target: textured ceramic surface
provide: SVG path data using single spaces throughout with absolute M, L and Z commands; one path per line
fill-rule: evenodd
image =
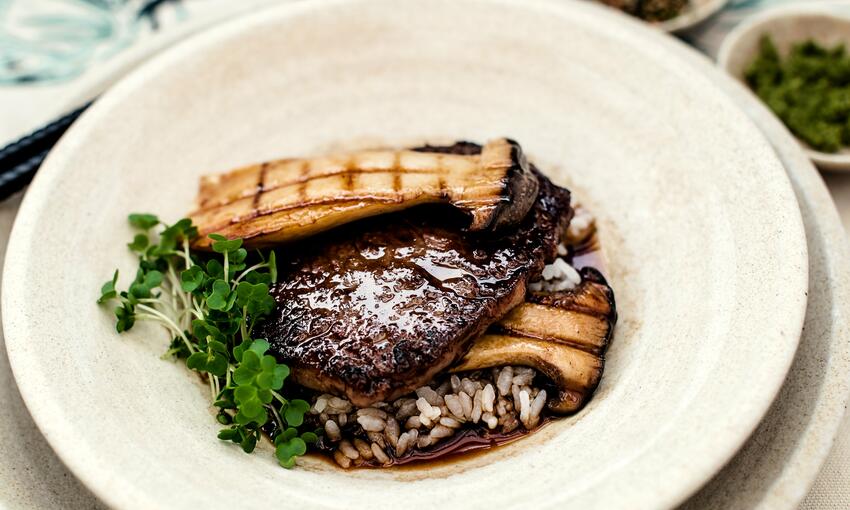
M 657 24 L 661 29 L 668 32 L 682 32 L 695 27 L 705 21 L 710 17 L 721 10 L 727 4 L 729 0 L 690 0 L 688 4 L 680 15 L 670 20 Z
M 730 463 L 704 488 L 684 505 L 683 510 L 710 509 L 762 509 L 767 510 L 796 509 L 810 489 L 830 451 L 845 412 L 850 386 L 850 330 L 847 304 L 850 300 L 850 256 L 846 234 L 828 190 L 810 160 L 781 122 L 752 94 L 741 85 L 714 71 L 706 71 L 740 106 L 758 125 L 771 142 L 786 168 L 796 193 L 806 227 L 809 258 L 809 300 L 803 334 L 792 368 L 776 400 L 753 436 Z M 693 55 L 694 66 L 709 67 L 709 62 L 688 48 L 680 47 L 680 51 Z
M 708 79 L 687 70 L 669 50 L 668 41 L 592 4 L 551 2 L 434 1 L 424 10 L 413 4 L 377 0 L 294 4 L 266 11 L 190 40 L 145 66 L 108 93 L 76 124 L 46 162 L 25 200 L 11 240 L 3 290 L 3 308 L 8 351 L 23 397 L 46 438 L 77 476 L 106 502 L 121 508 L 259 506 L 273 500 L 316 507 L 432 508 L 439 505 L 486 509 L 494 506 L 667 507 L 679 502 L 709 479 L 741 446 L 767 410 L 793 358 L 804 316 L 807 264 L 801 217 L 782 166 L 756 128 Z M 424 470 L 340 472 L 312 458 L 293 471 L 278 470 L 267 451 L 251 456 L 217 441 L 204 390 L 183 367 L 158 359 L 168 339 L 158 329 L 141 327 L 119 338 L 113 332 L 109 313 L 91 304 L 100 284 L 116 263 L 127 275 L 134 261 L 122 245 L 129 234 L 122 217 L 141 208 L 175 219 L 189 208 L 199 174 L 261 159 L 320 152 L 339 145 L 395 144 L 463 138 L 483 139 L 505 134 L 520 139 L 543 169 L 573 190 L 597 213 L 621 316 L 602 386 L 585 411 L 498 452 Z
M 718 55 L 718 63 L 734 77 L 741 79 L 747 67 L 757 56 L 760 38 L 765 35 L 771 35 L 780 53 L 788 52 L 794 43 L 812 39 L 823 45 L 832 46 L 842 43 L 850 47 L 850 9 L 846 15 L 821 6 L 792 6 L 786 8 L 774 9 L 741 24 L 725 38 Z M 844 149 L 835 154 L 825 153 L 806 147 L 806 151 L 814 162 L 823 170 L 850 171 L 850 149 Z

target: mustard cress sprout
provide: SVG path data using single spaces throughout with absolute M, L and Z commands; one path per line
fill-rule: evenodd
M 211 233 L 213 254 L 193 252 L 189 244 L 199 233 L 188 218 L 167 226 L 152 214 L 131 214 L 128 221 L 138 232 L 127 246 L 139 257 L 139 266 L 133 281 L 126 290 L 118 291 L 118 270 L 102 287 L 98 304 L 115 304 L 116 330 L 120 333 L 131 329 L 136 321 L 153 321 L 163 326 L 173 339 L 165 356 L 184 360 L 187 367 L 200 373 L 208 384 L 213 405 L 218 409 L 217 419 L 225 427 L 217 434 L 220 439 L 238 444 L 248 454 L 254 450 L 262 430 L 270 431 L 278 462 L 285 468 L 293 468 L 297 457 L 306 453 L 308 444 L 318 441 L 317 431 L 302 430 L 309 405 L 305 400 L 287 398 L 281 393 L 290 369 L 267 353 L 270 344 L 264 339 L 253 339 L 252 331 L 257 321 L 273 311 L 275 303 L 268 289 L 277 277 L 274 251 L 248 253 L 240 239 L 230 240 Z

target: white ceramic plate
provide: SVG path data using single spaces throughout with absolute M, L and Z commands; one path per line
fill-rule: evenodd
M 10 243 L 3 290 L 3 309 L 8 352 L 24 399 L 48 441 L 79 478 L 109 504 L 122 508 L 259 506 L 273 500 L 312 507 L 489 507 L 496 506 L 668 507 L 681 501 L 711 477 L 742 445 L 771 403 L 793 358 L 804 316 L 807 264 L 801 217 L 782 166 L 758 131 L 708 79 L 686 70 L 662 37 L 592 5 L 546 1 L 433 1 L 428 6 L 375 0 L 293 4 L 265 11 L 194 38 L 152 61 L 108 93 L 77 123 L 47 160 L 25 200 Z M 143 328 L 116 338 L 108 312 L 93 306 L 91 298 L 116 263 L 127 274 L 134 262 L 122 245 L 129 234 L 122 217 L 141 208 L 175 219 L 190 206 L 198 174 L 261 159 L 318 152 L 339 144 L 405 143 L 463 138 L 483 139 L 504 133 L 522 141 L 534 159 L 558 181 L 569 184 L 597 214 L 621 317 L 601 388 L 584 412 L 491 454 L 425 470 L 341 472 L 310 458 L 292 472 L 278 469 L 266 451 L 250 457 L 217 440 L 203 389 L 183 367 L 158 360 L 167 340 L 157 329 Z
M 850 7 L 844 2 L 842 11 L 835 8 L 836 2 L 825 2 L 806 5 L 795 5 L 769 10 L 738 26 L 726 36 L 718 54 L 718 64 L 737 79 L 741 80 L 747 67 L 755 58 L 758 53 L 760 39 L 765 35 L 770 35 L 777 46 L 779 53 L 788 52 L 793 44 L 810 39 L 828 47 L 840 44 L 850 46 Z M 850 149 L 845 148 L 836 153 L 824 153 L 805 146 L 807 152 L 813 161 L 822 169 L 837 171 L 850 171 Z
M 778 397 L 752 437 L 730 463 L 705 487 L 683 506 L 683 510 L 710 509 L 760 509 L 767 510 L 796 509 L 809 491 L 829 453 L 845 412 L 850 388 L 850 330 L 847 304 L 850 300 L 850 256 L 847 237 L 829 192 L 811 161 L 782 123 L 752 94 L 742 85 L 717 72 L 706 58 L 683 45 L 676 45 L 678 52 L 691 57 L 693 63 L 727 92 L 761 129 L 768 138 L 785 166 L 796 193 L 806 228 L 809 258 L 809 298 L 803 333 L 792 367 Z
M 699 25 L 718 12 L 727 4 L 729 0 L 690 0 L 689 3 L 681 13 L 674 18 L 658 24 L 659 28 L 668 32 L 684 32 Z

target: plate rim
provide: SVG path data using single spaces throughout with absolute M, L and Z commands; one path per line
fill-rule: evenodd
M 720 62 L 716 65 L 704 55 L 681 43 L 678 50 L 681 54 L 689 56 L 693 64 L 714 80 L 752 119 L 771 143 L 792 181 L 795 191 L 809 202 L 819 206 L 799 205 L 812 209 L 813 224 L 822 227 L 824 243 L 830 245 L 823 250 L 832 268 L 830 293 L 836 296 L 830 323 L 839 325 L 832 333 L 829 344 L 830 360 L 834 356 L 837 361 L 828 365 L 828 373 L 818 395 L 823 394 L 825 388 L 836 388 L 842 398 L 838 401 L 831 400 L 829 406 L 816 406 L 808 422 L 824 420 L 828 423 L 819 430 L 804 429 L 792 462 L 775 477 L 768 480 L 762 490 L 764 497 L 781 492 L 787 495 L 782 501 L 760 501 L 773 510 L 783 503 L 790 510 L 798 507 L 814 484 L 831 451 L 845 415 L 844 411 L 850 401 L 850 380 L 846 376 L 846 370 L 850 365 L 850 315 L 837 304 L 850 301 L 850 244 L 834 201 L 822 177 L 804 149 L 778 118 L 742 83 L 728 73 Z M 807 227 L 807 239 L 811 236 Z M 840 335 L 842 328 L 845 336 Z
M 49 195 L 49 179 L 61 169 L 60 162 L 64 153 L 72 151 L 86 131 L 111 104 L 119 99 L 124 90 L 131 90 L 136 82 L 143 82 L 147 76 L 169 62 L 205 46 L 271 14 L 280 18 L 305 10 L 325 9 L 328 5 L 368 3 L 372 0 L 330 0 L 321 4 L 295 1 L 265 6 L 258 12 L 243 15 L 193 35 L 158 54 L 122 79 L 85 113 L 51 153 L 23 201 L 10 238 L 9 253 L 15 253 L 30 233 L 26 229 L 31 211 Z M 54 402 L 39 401 L 37 388 L 31 378 L 20 379 L 20 359 L 16 354 L 17 336 L 13 331 L 19 322 L 26 322 L 11 304 L 8 296 L 26 284 L 16 277 L 4 278 L 2 302 L 7 351 L 22 396 L 35 422 L 62 461 L 102 500 L 114 505 L 128 502 L 114 495 L 114 485 L 121 478 L 105 473 L 101 480 L 88 470 L 98 471 L 95 466 L 87 465 L 68 452 L 68 440 L 62 436 L 55 420 L 46 416 L 45 408 L 51 408 L 55 414 L 62 414 Z M 718 454 L 709 462 L 702 462 L 703 471 L 712 470 L 710 475 L 696 475 L 680 488 L 669 491 L 659 500 L 672 505 L 681 502 L 701 486 L 733 456 L 758 424 L 774 398 L 784 380 L 799 341 L 799 335 L 793 333 L 788 336 L 787 359 L 776 363 L 785 367 L 783 371 L 776 370 L 778 383 L 763 393 L 771 397 L 763 399 L 762 406 L 756 406 L 738 426 L 748 434 L 739 434 L 739 438 L 725 442 L 727 453 Z M 586 9 L 608 19 L 609 29 L 629 29 L 648 44 L 654 43 L 655 49 L 665 49 L 669 43 L 664 34 L 643 26 L 641 22 L 628 19 L 615 20 L 620 17 L 606 12 L 607 8 L 591 4 L 564 4 L 555 0 L 499 0 L 495 3 L 527 8 L 558 10 Z M 799 293 L 795 316 L 788 316 L 788 322 L 797 331 L 801 330 L 806 299 Z M 742 119 L 750 124 L 754 135 L 765 145 L 770 146 L 757 127 L 741 113 Z M 807 274 L 805 270 L 798 277 L 795 287 L 806 288 Z M 790 226 L 802 239 L 805 235 L 801 218 L 799 224 Z M 803 267 L 807 268 L 805 244 L 797 255 Z M 12 257 L 7 257 L 4 274 L 14 274 L 8 270 Z M 723 100 L 733 103 L 725 94 L 719 93 Z M 785 182 L 793 199 L 790 183 Z M 470 2 L 484 4 L 481 0 L 469 0 Z
M 730 0 L 711 0 L 710 2 L 695 8 L 691 6 L 686 7 L 684 12 L 674 18 L 658 23 L 657 26 L 662 30 L 673 34 L 685 32 L 696 27 L 706 21 L 724 8 L 728 4 Z

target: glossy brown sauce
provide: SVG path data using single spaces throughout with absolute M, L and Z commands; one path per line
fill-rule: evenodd
M 577 271 L 585 267 L 591 267 L 605 274 L 605 265 L 603 255 L 596 231 L 594 231 L 587 239 L 576 245 L 569 247 L 571 256 L 569 257 L 569 261 Z
M 544 410 L 540 424 L 533 430 L 529 431 L 521 427 L 509 433 L 488 430 L 484 425 L 463 429 L 453 436 L 425 450 L 415 449 L 398 458 L 394 457 L 391 448 L 386 449 L 391 462 L 387 465 L 381 465 L 374 461 L 366 461 L 352 468 L 383 468 L 391 466 L 397 469 L 416 469 L 454 461 L 459 456 L 466 458 L 482 454 L 494 448 L 511 443 L 539 430 L 558 418 Z M 573 246 L 568 246 L 569 253 L 565 258 L 578 270 L 587 267 L 595 268 L 604 274 L 605 268 L 604 260 L 595 227 L 593 233 L 584 240 Z M 329 447 L 323 449 L 320 444 L 320 449 L 312 454 L 322 458 L 337 466 L 332 457 L 333 449 Z

